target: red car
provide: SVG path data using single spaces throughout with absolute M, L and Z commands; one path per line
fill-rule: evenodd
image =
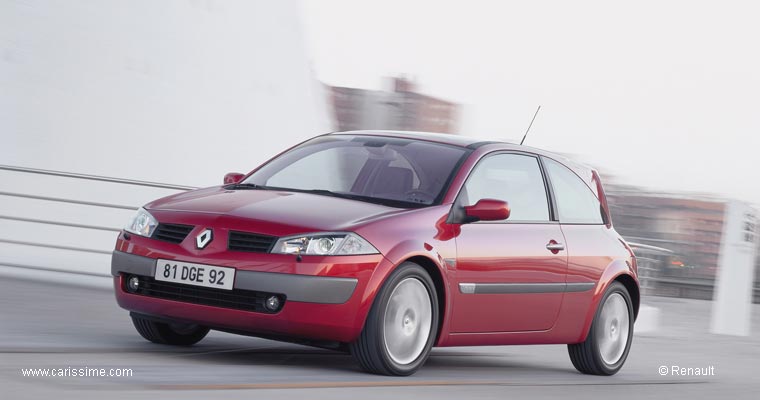
M 566 344 L 574 367 L 585 374 L 614 375 L 627 359 L 640 298 L 635 255 L 613 228 L 599 174 L 554 154 L 523 146 L 448 135 L 375 131 L 326 134 L 294 146 L 247 174 L 227 174 L 223 185 L 181 193 L 151 202 L 139 210 L 118 238 L 111 264 L 118 304 L 129 311 L 138 333 L 151 342 L 173 345 L 191 345 L 201 340 L 210 329 L 302 343 L 350 352 L 364 369 L 377 374 L 410 375 L 423 366 L 433 346 Z

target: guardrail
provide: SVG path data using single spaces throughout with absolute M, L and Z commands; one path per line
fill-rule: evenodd
M 642 238 L 625 238 L 636 254 L 640 286 L 642 295 L 654 295 L 657 289 L 655 280 L 658 272 L 662 266 L 662 257 L 673 254 L 673 251 L 665 248 L 629 241 L 632 239 L 640 239 Z
M 169 190 L 182 191 L 196 189 L 192 186 L 180 185 L 112 177 L 24 167 L 4 165 L 0 165 L 0 171 L 8 171 L 14 173 L 41 175 L 65 179 L 71 179 Z M 0 196 L 43 201 L 52 203 L 69 204 L 117 210 L 135 210 L 139 207 L 134 205 L 76 199 L 44 194 L 34 194 L 17 191 L 11 191 L 6 189 L 0 192 Z M 122 228 L 109 226 L 68 222 L 31 216 L 25 216 L 0 214 L 0 220 L 56 226 L 85 230 L 107 232 L 119 232 Z M 27 240 L 19 240 L 7 237 L 0 237 L 0 243 L 19 246 L 34 247 L 73 252 L 107 255 L 111 255 L 111 249 L 100 249 L 67 245 L 58 243 L 49 243 Z M 5 267 L 20 268 L 38 271 L 65 272 L 106 277 L 111 275 L 94 271 L 74 271 L 63 268 L 35 265 L 4 260 L 0 259 L 0 265 Z
M 4 165 L 0 165 L 0 170 L 54 176 L 70 178 L 115 183 L 140 186 L 180 190 L 190 190 L 195 189 L 198 187 L 170 184 L 137 180 L 109 177 L 96 175 L 72 173 L 59 171 Z
M 672 276 L 663 275 L 668 256 L 674 254 L 671 250 L 663 248 L 629 241 L 629 245 L 633 248 L 637 256 L 640 285 L 643 296 L 649 295 L 706 300 L 712 300 L 715 284 L 714 279 Z M 756 280 L 753 290 L 753 303 L 760 303 L 760 280 Z M 646 239 L 626 237 L 626 240 Z

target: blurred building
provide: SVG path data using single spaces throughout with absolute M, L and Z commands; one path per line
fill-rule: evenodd
M 220 184 L 226 171 L 248 171 L 288 147 L 332 128 L 323 86 L 313 74 L 302 29 L 299 4 L 291 1 L 127 1 L 0 1 L 0 164 L 201 187 Z M 0 170 L 0 209 L 2 214 L 16 219 L 0 219 L 0 271 L 15 268 L 29 274 L 57 275 L 59 270 L 88 275 L 110 275 L 110 256 L 116 233 L 137 207 L 176 191 L 132 184 L 121 184 Z M 95 205 L 80 204 L 72 201 L 93 201 Z M 52 221 L 43 225 L 36 221 Z
M 0 125 L 2 132 L 0 155 L 3 164 L 202 186 L 217 184 L 229 170 L 247 171 L 288 147 L 332 128 L 323 85 L 312 75 L 297 2 L 250 2 L 192 1 L 158 2 L 144 0 L 116 2 L 50 2 L 0 1 Z
M 659 258 L 655 271 L 648 271 L 649 277 L 656 281 L 656 290 L 652 294 L 708 299 L 712 299 L 713 289 L 718 266 L 724 232 L 727 201 L 722 198 L 681 194 L 648 192 L 636 187 L 617 185 L 606 185 L 607 196 L 616 230 L 629 241 L 663 248 L 673 252 Z M 756 242 L 754 218 L 747 218 L 745 229 L 748 241 Z M 760 275 L 760 257 L 756 264 L 756 280 Z
M 615 225 L 618 232 L 629 240 L 666 248 L 677 254 L 670 267 L 679 271 L 678 275 L 705 278 L 713 278 L 717 269 L 724 220 L 725 202 L 719 199 L 695 198 L 659 193 L 647 193 L 640 190 L 632 191 L 622 191 L 610 190 L 608 196 Z
M 334 125 L 337 130 L 343 131 L 365 129 L 379 129 L 455 133 L 457 129 L 460 109 L 458 104 L 416 92 L 414 81 L 401 77 L 395 77 L 390 80 L 390 90 L 372 90 L 353 88 L 328 86 L 329 103 L 333 106 Z

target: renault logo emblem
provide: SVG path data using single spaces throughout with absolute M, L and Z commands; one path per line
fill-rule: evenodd
M 198 249 L 202 249 L 206 247 L 212 240 L 213 238 L 213 234 L 211 229 L 206 229 L 196 236 L 196 245 Z

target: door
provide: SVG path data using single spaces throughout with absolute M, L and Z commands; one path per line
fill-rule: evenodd
M 484 157 L 474 168 L 458 196 L 455 207 L 475 204 L 478 200 L 488 198 L 506 201 L 510 205 L 511 214 L 507 220 L 469 223 L 461 226 L 461 233 L 456 237 L 457 257 L 453 294 L 452 332 L 501 332 L 546 330 L 552 327 L 559 311 L 565 286 L 567 255 L 563 248 L 564 238 L 558 222 L 553 221 L 547 189 L 538 158 L 532 155 L 517 153 L 499 153 Z

